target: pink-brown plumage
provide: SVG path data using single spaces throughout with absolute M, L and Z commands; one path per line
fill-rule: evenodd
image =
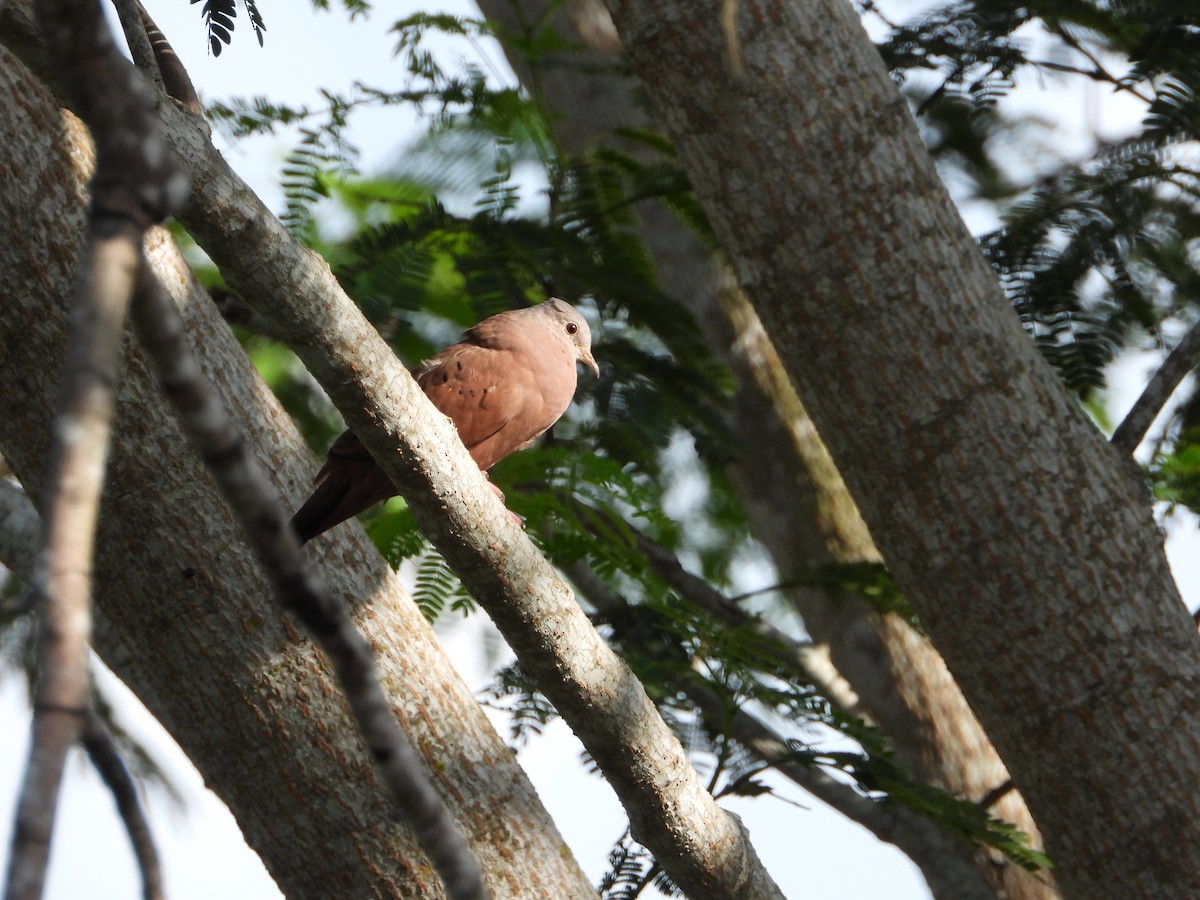
M 458 434 L 484 473 L 504 457 L 531 444 L 560 418 L 569 405 L 576 389 L 576 362 L 582 362 L 598 375 L 598 367 L 592 355 L 589 327 L 578 311 L 564 301 L 553 298 L 537 306 L 500 313 L 477 324 L 460 341 L 421 364 L 412 374 L 435 406 L 455 423 Z M 293 528 L 303 543 L 397 492 L 352 431 L 346 431 L 334 442 L 314 484 L 314 492 L 292 519 Z

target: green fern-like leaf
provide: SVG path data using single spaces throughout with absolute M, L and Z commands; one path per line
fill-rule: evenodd
M 419 559 L 413 597 L 418 606 L 429 622 L 436 621 L 444 612 L 448 604 L 452 604 L 458 610 L 470 605 L 470 598 L 453 571 L 441 556 L 431 546 L 427 546 Z
M 519 746 L 530 737 L 541 733 L 547 725 L 558 717 L 555 708 L 532 684 L 518 665 L 514 663 L 498 671 L 485 692 L 485 702 L 496 708 L 505 710 L 510 715 L 510 735 L 514 745 Z

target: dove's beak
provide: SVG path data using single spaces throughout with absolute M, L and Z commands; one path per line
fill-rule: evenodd
M 598 364 L 589 350 L 581 350 L 579 357 L 579 361 L 583 363 L 599 379 L 600 373 Z

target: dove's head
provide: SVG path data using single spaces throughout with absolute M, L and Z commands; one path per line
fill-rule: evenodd
M 558 298 L 551 298 L 532 308 L 552 320 L 555 327 L 561 329 L 574 346 L 576 360 L 582 363 L 599 378 L 599 368 L 591 350 L 591 333 L 587 322 L 579 311 L 568 303 Z

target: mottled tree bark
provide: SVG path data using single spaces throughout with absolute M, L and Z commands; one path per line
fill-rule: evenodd
M 1057 381 L 1024 332 L 949 199 L 898 91 L 845 0 L 740 0 L 728 20 L 676 0 L 613 2 L 610 8 L 633 65 L 680 152 L 742 288 L 755 306 L 891 569 L 1006 763 L 1041 827 L 1065 892 L 1075 897 L 1191 896 L 1200 884 L 1200 702 L 1200 642 L 1172 581 L 1144 488 L 1134 470 L 1111 448 Z

